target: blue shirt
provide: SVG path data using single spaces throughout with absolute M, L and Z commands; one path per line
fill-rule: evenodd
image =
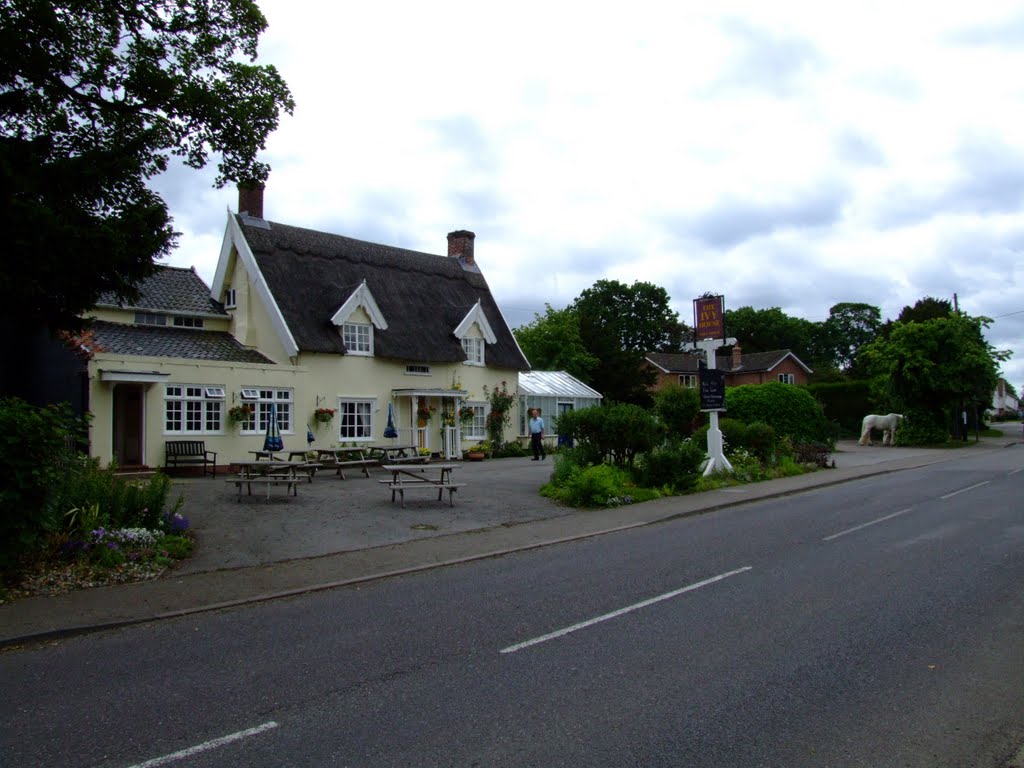
M 542 433 L 544 428 L 544 423 L 542 417 L 537 417 L 529 419 L 529 427 L 531 434 Z

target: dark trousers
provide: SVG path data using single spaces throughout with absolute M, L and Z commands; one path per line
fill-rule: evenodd
M 534 459 L 546 458 L 546 454 L 543 443 L 543 437 L 542 433 L 531 433 L 531 445 L 533 452 Z

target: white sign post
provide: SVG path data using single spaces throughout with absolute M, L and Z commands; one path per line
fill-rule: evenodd
M 708 449 L 708 456 L 704 468 L 703 475 L 707 476 L 716 471 L 733 472 L 733 467 L 724 455 L 722 434 L 719 428 L 718 410 L 710 410 L 710 425 L 707 437 Z M 707 369 L 712 370 L 716 368 L 716 350 L 723 346 L 736 344 L 736 338 L 712 339 L 695 342 L 695 346 L 704 351 L 706 358 Z

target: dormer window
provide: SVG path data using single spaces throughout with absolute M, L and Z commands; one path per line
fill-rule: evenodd
M 203 318 L 187 316 L 173 316 L 173 327 L 194 328 L 198 328 L 200 329 L 204 327 L 204 322 Z
M 460 339 L 466 358 L 465 365 L 485 366 L 485 344 L 495 344 L 497 340 L 483 310 L 481 303 L 477 301 L 470 309 L 453 331 L 456 338 Z
M 373 335 L 372 330 L 373 326 L 368 323 L 345 322 L 342 327 L 342 331 L 343 341 L 349 354 L 360 355 L 372 355 L 372 347 Z
M 338 327 L 348 354 L 353 355 L 372 356 L 374 352 L 374 329 L 386 331 L 388 326 L 366 282 L 364 282 L 350 295 L 332 317 L 331 322 Z
M 237 302 L 236 289 L 232 288 L 227 288 L 225 291 L 225 302 L 224 300 L 225 308 L 229 309 L 236 308 Z
M 463 349 L 467 355 L 466 364 L 484 366 L 484 339 L 480 337 L 463 337 L 461 340 Z

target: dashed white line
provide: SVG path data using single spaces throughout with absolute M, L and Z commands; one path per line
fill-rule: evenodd
M 625 614 L 703 587 L 741 573 L 751 570 L 753 566 L 746 566 L 741 568 L 709 578 L 687 586 L 640 602 L 617 610 L 529 640 L 518 643 L 500 650 L 502 654 L 512 653 L 571 633 L 576 631 Z
M 152 759 L 129 767 L 130 768 L 153 768 L 220 747 L 264 732 L 279 727 L 275 721 L 270 721 L 261 725 L 231 734 L 173 753 Z
M 885 521 L 910 512 L 914 508 L 907 508 L 894 513 L 839 532 L 823 538 L 822 541 L 828 542 L 838 538 L 865 528 Z
M 987 484 L 991 481 L 984 481 L 974 485 L 955 491 L 940 497 L 940 499 L 944 500 L 955 496 L 962 493 L 969 491 Z

